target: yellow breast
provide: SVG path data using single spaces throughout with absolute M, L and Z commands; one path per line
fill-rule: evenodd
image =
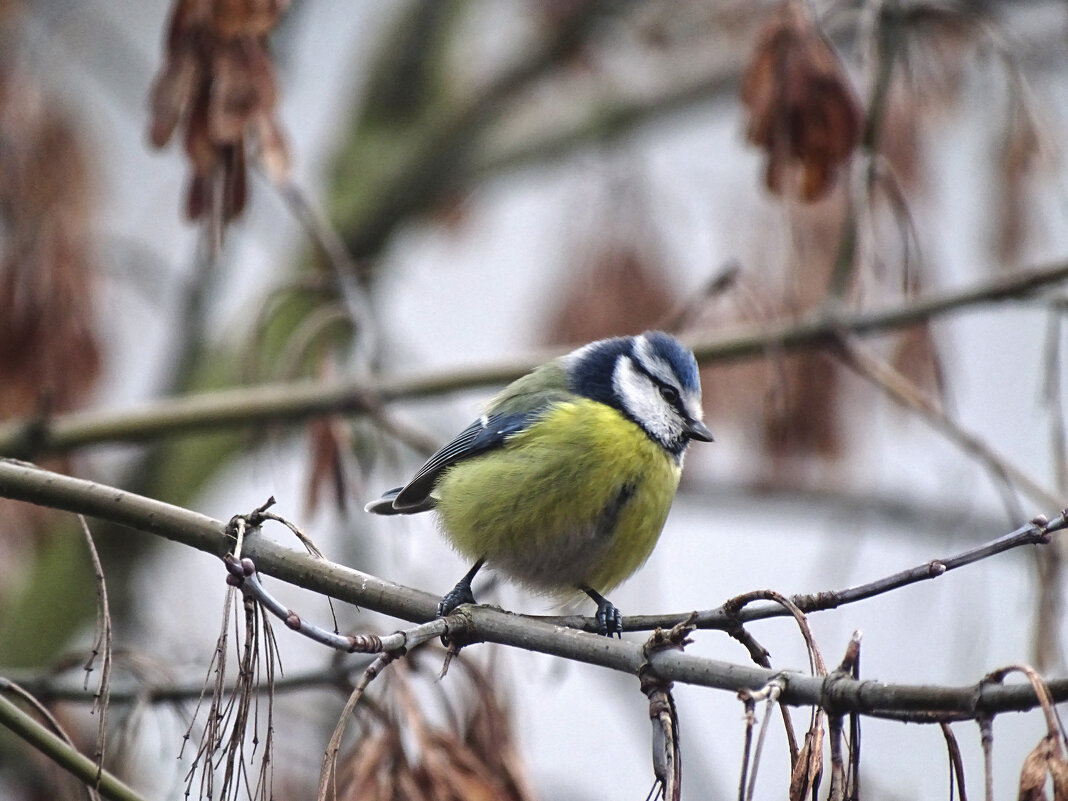
M 443 474 L 436 486 L 437 508 L 444 532 L 457 549 L 472 559 L 482 558 L 532 588 L 550 591 L 568 591 L 588 587 L 604 594 L 628 577 L 648 558 L 660 534 L 680 479 L 680 465 L 637 426 L 611 407 L 585 398 L 555 406 L 544 418 L 494 451 L 458 463 Z

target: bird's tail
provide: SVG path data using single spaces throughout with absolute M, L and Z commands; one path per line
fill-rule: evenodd
M 365 504 L 364 511 L 372 514 L 385 515 L 411 514 L 431 510 L 436 504 L 434 497 L 428 496 L 418 505 L 404 507 L 399 509 L 394 506 L 394 501 L 404 487 L 398 487 L 385 492 L 380 498 Z

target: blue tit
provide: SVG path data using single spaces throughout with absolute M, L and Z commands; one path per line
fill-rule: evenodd
M 458 552 L 475 561 L 472 568 L 437 607 L 442 616 L 464 603 L 474 603 L 470 582 L 485 563 L 535 591 L 563 596 L 581 591 L 595 601 L 600 634 L 621 634 L 623 616 L 604 596 L 645 563 L 659 538 L 680 479 L 684 455 L 691 440 L 712 441 L 712 434 L 702 421 L 701 390 L 696 360 L 690 350 L 666 333 L 654 331 L 635 336 L 599 340 L 541 366 L 510 384 L 487 405 L 485 413 L 432 456 L 407 484 L 366 505 L 366 511 L 386 515 L 436 511 L 442 531 Z

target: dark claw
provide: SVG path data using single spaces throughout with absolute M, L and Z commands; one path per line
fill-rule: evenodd
M 586 588 L 585 591 L 588 596 L 597 603 L 596 619 L 598 626 L 598 634 L 605 636 L 615 636 L 621 639 L 623 629 L 621 612 L 617 607 L 601 595 L 592 589 Z
M 597 616 L 598 626 L 598 634 L 605 636 L 615 636 L 621 639 L 622 635 L 622 615 L 619 609 L 610 602 L 605 599 L 603 602 L 598 604 Z
M 442 617 L 446 616 L 463 604 L 474 604 L 475 600 L 469 581 L 461 581 L 454 588 L 441 598 L 437 607 L 437 616 Z
M 478 560 L 463 578 L 457 583 L 455 587 L 440 600 L 437 609 L 437 617 L 444 617 L 448 615 L 461 605 L 476 603 L 471 586 L 473 579 L 485 562 L 485 557 Z M 442 644 L 448 648 L 459 648 L 463 643 L 450 642 L 450 637 L 447 632 L 441 636 Z

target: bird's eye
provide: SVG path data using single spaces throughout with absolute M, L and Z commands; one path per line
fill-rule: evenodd
M 679 393 L 673 386 L 667 385 L 662 385 L 658 388 L 663 399 L 668 403 L 675 406 L 679 401 L 680 398 Z

